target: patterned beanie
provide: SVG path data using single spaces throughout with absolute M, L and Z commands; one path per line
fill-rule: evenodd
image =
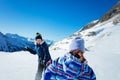
M 41 39 L 42 41 L 42 37 L 41 34 L 37 32 L 36 35 L 35 39 L 38 40 L 36 39 Z
M 77 37 L 73 39 L 69 47 L 69 52 L 73 50 L 79 50 L 83 52 L 84 53 L 85 52 L 84 39 L 81 38 L 81 37 Z

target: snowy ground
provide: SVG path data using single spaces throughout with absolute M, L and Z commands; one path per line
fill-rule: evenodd
M 35 79 L 35 75 L 37 70 L 37 62 L 38 64 L 37 56 L 35 55 L 33 55 L 28 52 L 21 51 L 21 52 L 8 53 L 4 52 L 0 52 L 0 80 L 33 80 Z M 64 51 L 59 50 L 55 52 L 53 51 L 51 51 L 51 55 L 55 55 L 51 57 L 54 59 L 60 56 L 63 56 L 63 52 L 64 53 L 66 52 Z
M 0 80 L 34 80 L 35 74 L 36 74 L 37 64 L 37 57 L 32 55 L 27 52 L 25 52 L 21 51 L 23 52 L 9 53 L 0 52 Z
M 120 42 L 119 44 L 120 40 L 120 27 L 118 26 L 115 27 L 118 28 L 114 30 L 110 33 L 106 35 L 100 40 L 97 43 L 92 49 L 92 51 L 88 52 L 87 51 L 85 55 L 88 60 L 89 64 L 91 65 L 95 72 L 97 77 L 97 80 L 120 80 L 120 68 L 119 70 L 120 66 Z

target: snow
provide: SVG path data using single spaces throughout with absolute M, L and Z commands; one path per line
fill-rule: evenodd
M 24 37 L 20 36 L 16 34 L 9 34 L 11 33 L 4 34 L 0 32 L 0 51 L 11 52 L 24 50 L 24 47 L 27 45 L 29 45 L 30 48 L 33 48 L 34 44 L 33 42 L 28 41 L 28 39 Z
M 87 60 L 88 60 L 88 64 L 92 67 L 97 77 L 97 80 L 120 80 L 120 70 L 119 72 L 120 64 L 120 43 L 119 45 L 120 39 L 120 23 L 118 23 L 115 25 L 114 26 L 113 22 L 116 18 L 116 16 L 114 17 L 109 20 L 102 23 L 100 23 L 89 29 L 81 32 L 82 36 L 85 40 L 86 44 L 85 45 L 88 50 L 85 54 L 84 54 Z M 67 38 L 61 41 L 60 41 L 55 45 L 50 48 L 52 48 L 57 46 L 58 48 L 58 46 L 60 47 L 56 50 L 54 50 L 54 53 L 57 53 L 58 50 L 68 50 L 68 46 L 69 46 L 70 42 L 73 38 L 73 37 L 71 38 Z M 93 32 L 93 31 L 97 33 L 96 35 L 92 36 L 87 36 L 85 35 L 89 33 L 89 32 Z M 118 17 L 119 16 L 120 16 L 119 14 L 118 16 L 117 14 L 117 19 Z M 64 41 L 64 44 L 59 44 L 62 43 L 63 43 Z M 65 42 L 69 42 L 69 43 L 65 43 Z M 60 54 L 62 55 L 61 52 Z
M 30 53 L 22 51 L 20 52 L 10 53 L 0 52 L 0 80 L 34 80 L 35 74 L 36 74 L 37 66 L 37 57 L 32 55 L 30 55 Z
M 34 39 L 30 38 L 22 37 L 24 36 L 20 36 L 17 34 L 13 34 L 9 33 L 3 34 L 1 31 L 0 34 L 0 51 L 9 52 L 19 51 L 24 50 L 24 47 L 27 46 L 31 48 L 34 48 Z M 46 42 L 49 46 L 53 44 L 54 42 L 55 41 L 49 40 L 47 40 L 45 39 Z
M 120 64 L 120 43 L 120 23 L 118 23 L 115 25 L 113 24 L 113 20 L 117 19 L 114 17 L 109 20 L 102 23 L 98 23 L 98 24 L 91 28 L 81 32 L 82 36 L 85 40 L 85 45 L 88 50 L 84 54 L 88 62 L 88 63 L 93 69 L 96 75 L 97 79 L 98 80 L 120 80 L 120 70 L 119 72 Z M 37 56 L 35 56 L 29 53 L 30 52 L 20 51 L 22 52 L 18 52 L 10 53 L 0 52 L 0 80 L 34 80 L 37 69 Z M 50 47 L 50 51 L 52 58 L 52 59 L 56 59 L 57 57 L 62 56 L 66 53 L 67 53 L 69 46 L 70 43 L 73 38 L 74 37 L 70 37 L 58 42 L 57 42 L 53 45 Z M 88 33 L 93 31 L 98 33 L 97 34 L 93 36 L 88 36 L 85 34 L 90 34 Z
M 100 20 L 95 20 L 91 23 L 95 23 L 99 21 Z
M 93 69 L 96 75 L 97 79 L 98 80 L 120 80 L 120 70 L 119 72 L 120 64 L 120 43 L 119 45 L 120 39 L 120 23 L 116 25 L 114 25 L 111 23 L 106 23 L 105 25 L 98 29 L 99 28 L 95 29 L 91 29 L 91 31 L 94 30 L 94 31 L 103 30 L 100 33 L 93 37 L 92 36 L 92 40 L 90 40 L 87 38 L 86 37 L 88 36 L 84 36 L 85 39 L 88 39 L 86 46 L 90 46 L 92 45 L 92 47 L 90 49 L 90 51 L 86 51 L 86 53 L 84 53 L 85 56 L 88 61 L 88 63 Z M 62 49 L 58 49 L 60 50 L 55 50 L 53 51 L 54 57 L 57 56 L 57 57 L 60 56 L 64 55 L 66 51 L 63 51 L 63 53 L 62 53 Z M 64 46 L 65 44 L 61 44 L 60 48 L 62 45 Z M 59 46 L 60 44 L 56 45 L 54 46 Z M 70 43 L 66 44 L 66 46 L 67 45 Z M 104 29 L 104 30 L 101 29 L 105 28 Z M 93 44 L 94 42 L 94 46 Z M 66 48 L 65 46 L 64 49 L 65 48 Z
M 22 51 L 18 52 L 11 53 L 7 52 L 0 52 L 0 80 L 33 80 L 35 79 L 36 71 L 37 73 L 38 62 L 37 57 L 38 59 L 37 55 L 33 55 L 28 52 Z M 57 52 L 55 54 L 54 51 L 51 50 L 52 59 L 55 59 L 60 56 L 63 56 L 63 52 L 65 54 L 66 52 L 62 50 L 55 51 Z
M 85 55 L 90 65 L 91 65 L 95 72 L 97 77 L 97 80 L 120 80 L 120 70 L 119 72 L 120 64 L 120 60 L 119 62 L 120 54 L 119 52 L 120 48 L 119 50 L 120 46 L 119 42 L 120 40 L 120 27 L 119 27 L 120 25 L 116 26 L 115 25 L 114 29 L 111 30 L 114 30 L 110 33 L 105 35 L 102 39 L 98 41 L 96 45 L 92 48 L 92 51 L 88 52 L 87 51 Z

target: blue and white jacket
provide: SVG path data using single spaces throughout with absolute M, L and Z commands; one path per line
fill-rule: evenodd
M 96 80 L 96 77 L 92 69 L 93 68 L 90 68 L 88 64 L 84 63 L 81 63 L 79 59 L 78 59 L 72 55 L 68 53 L 68 54 L 63 57 L 60 57 L 53 61 L 51 65 L 49 65 L 45 72 L 44 76 L 44 80 Z

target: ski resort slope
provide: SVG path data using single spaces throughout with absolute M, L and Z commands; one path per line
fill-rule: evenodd
M 120 64 L 120 24 L 118 25 L 117 25 L 109 29 L 103 37 L 97 41 L 93 48 L 91 48 L 91 51 L 87 51 L 85 54 L 86 57 L 88 61 L 88 64 L 91 65 L 91 66 L 94 70 L 96 74 L 97 78 L 97 80 L 120 80 L 120 70 L 119 72 Z M 102 33 L 101 34 L 102 36 Z

